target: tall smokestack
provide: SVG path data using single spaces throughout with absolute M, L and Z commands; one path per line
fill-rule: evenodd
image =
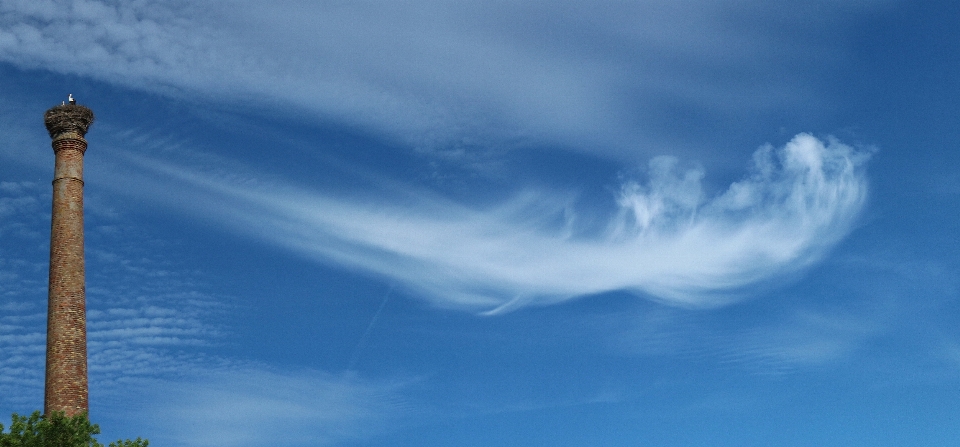
M 53 188 L 46 363 L 44 412 L 48 415 L 54 412 L 63 412 L 69 416 L 88 412 L 88 388 L 86 339 L 83 210 L 83 157 L 88 144 L 84 137 L 94 118 L 92 111 L 84 106 L 77 105 L 70 94 L 70 102 L 49 109 L 43 117 L 51 139 L 56 161 Z

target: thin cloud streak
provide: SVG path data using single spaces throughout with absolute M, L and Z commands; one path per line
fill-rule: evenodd
M 368 438 L 387 428 L 389 423 L 409 416 L 415 410 L 400 396 L 405 384 L 397 382 L 377 382 L 313 371 L 281 372 L 255 365 L 244 365 L 221 368 L 196 369 L 176 382 L 148 382 L 149 389 L 143 390 L 145 401 L 132 410 L 141 420 L 150 421 L 147 433 L 150 440 L 173 445 L 193 446 L 332 445 Z
M 141 247 L 148 245 L 140 234 L 96 205 L 96 196 L 88 198 L 86 227 L 87 253 L 87 324 L 90 380 L 101 392 L 116 389 L 123 380 L 163 377 L 211 361 L 206 352 L 225 336 L 217 320 L 228 306 L 225 297 L 202 292 L 209 287 L 195 279 L 196 273 L 168 269 L 163 255 L 145 254 Z M 31 411 L 43 394 L 43 383 L 49 242 L 49 198 L 48 186 L 32 182 L 0 182 L 0 406 L 14 411 Z
M 691 107 L 710 113 L 803 106 L 818 96 L 812 87 L 792 81 L 813 55 L 820 64 L 839 59 L 836 47 L 783 44 L 781 34 L 790 29 L 830 26 L 831 17 L 878 8 L 885 1 L 828 2 L 819 14 L 797 14 L 796 20 L 784 21 L 781 4 L 773 14 L 764 1 L 649 0 L 638 2 L 496 2 L 479 5 L 450 1 L 321 3 L 298 0 L 263 2 L 244 0 L 224 4 L 171 1 L 113 2 L 90 0 L 11 0 L 0 3 L 0 60 L 20 67 L 80 75 L 168 96 L 268 108 L 281 106 L 310 121 L 318 118 L 368 129 L 402 139 L 408 145 L 436 151 L 463 144 L 477 150 L 521 137 L 622 158 L 649 144 L 655 129 L 646 127 L 671 106 Z M 764 31 L 765 18 L 776 24 L 776 32 Z
M 864 170 L 869 154 L 831 139 L 826 142 L 802 133 L 778 150 L 766 145 L 755 153 L 751 175 L 707 201 L 700 185 L 702 171 L 677 172 L 675 159 L 661 157 L 653 160 L 647 182 L 625 181 L 618 197 L 619 208 L 604 231 L 585 235 L 571 230 L 576 217 L 569 200 L 554 193 L 526 192 L 496 208 L 476 209 L 438 199 L 424 198 L 416 203 L 390 203 L 331 197 L 290 187 L 256 187 L 218 179 L 146 158 L 129 158 L 189 188 L 196 202 L 174 204 L 259 239 L 320 259 L 392 278 L 440 306 L 491 312 L 505 311 L 528 305 L 544 305 L 596 293 L 627 289 L 674 305 L 698 307 L 718 305 L 736 298 L 743 288 L 799 271 L 815 262 L 849 232 L 867 197 L 867 185 Z M 572 223 L 558 229 L 553 222 L 559 217 Z

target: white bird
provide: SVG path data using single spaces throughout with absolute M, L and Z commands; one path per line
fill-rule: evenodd
M 72 94 L 69 94 L 68 97 L 68 101 L 71 105 L 75 105 L 76 104 L 76 100 L 73 98 Z

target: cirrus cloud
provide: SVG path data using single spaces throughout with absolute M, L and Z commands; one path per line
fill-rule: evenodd
M 878 8 L 890 0 L 843 2 L 828 0 L 771 7 L 768 2 L 687 0 L 511 2 L 467 3 L 442 0 L 339 2 L 241 0 L 223 4 L 176 1 L 124 2 L 101 0 L 8 0 L 0 4 L 0 61 L 24 68 L 79 75 L 176 98 L 292 110 L 302 119 L 334 122 L 371 130 L 428 150 L 446 150 L 455 145 L 477 150 L 523 138 L 623 159 L 633 158 L 637 147 L 676 146 L 656 125 L 674 110 L 697 110 L 710 116 L 804 108 L 824 100 L 812 85 L 797 81 L 804 70 L 842 60 L 840 43 L 791 42 L 786 35 L 824 28 L 835 34 L 837 17 Z
M 676 158 L 662 157 L 652 160 L 647 181 L 624 181 L 617 197 L 618 208 L 601 231 L 576 231 L 577 212 L 568 196 L 554 193 L 527 191 L 496 207 L 479 209 L 425 195 L 396 202 L 330 196 L 285 185 L 270 185 L 219 178 L 153 159 L 127 156 L 142 167 L 173 180 L 179 192 L 168 197 L 194 197 L 188 204 L 176 199 L 170 204 L 266 242 L 275 244 L 316 259 L 382 275 L 405 285 L 439 306 L 491 312 L 559 302 L 591 294 L 621 290 L 636 292 L 675 305 L 697 307 L 719 305 L 734 298 L 747 287 L 802 270 L 816 261 L 848 233 L 867 198 L 867 183 L 863 170 L 870 154 L 832 139 L 824 141 L 802 133 L 780 148 L 764 145 L 754 155 L 750 174 L 715 197 L 707 198 L 701 186 L 702 170 L 678 171 Z

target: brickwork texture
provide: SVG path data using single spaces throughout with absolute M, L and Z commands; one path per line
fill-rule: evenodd
M 88 411 L 87 355 L 86 344 L 85 289 L 83 210 L 83 159 L 87 146 L 84 136 L 93 119 L 93 113 L 85 107 L 71 104 L 54 107 L 45 113 L 45 124 L 50 134 L 55 155 L 55 168 L 53 188 L 49 283 L 44 413 L 63 412 L 70 416 Z

